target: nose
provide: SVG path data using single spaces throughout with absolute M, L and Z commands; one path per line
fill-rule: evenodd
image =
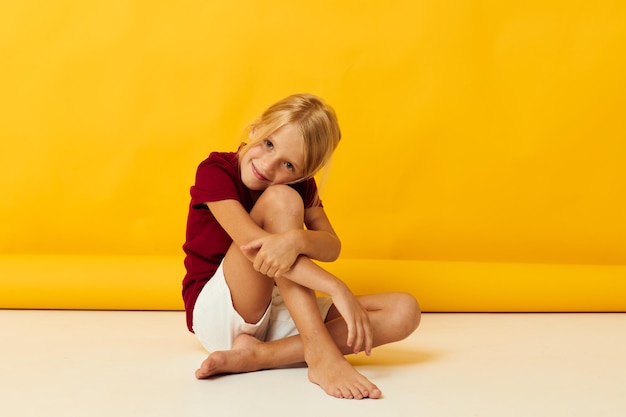
M 266 176 L 272 175 L 274 172 L 276 168 L 278 162 L 277 159 L 272 156 L 268 155 L 267 155 L 260 159 L 260 167 L 263 171 Z

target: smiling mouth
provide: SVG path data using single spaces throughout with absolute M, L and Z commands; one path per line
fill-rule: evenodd
M 261 180 L 262 181 L 269 181 L 269 179 L 262 175 L 257 169 L 253 163 L 251 163 L 253 173 L 257 179 Z

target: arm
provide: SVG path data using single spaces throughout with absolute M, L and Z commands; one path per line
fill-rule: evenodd
M 373 335 L 367 312 L 354 296 L 346 284 L 338 278 L 312 262 L 310 258 L 325 261 L 333 261 L 338 257 L 341 247 L 340 241 L 333 229 L 322 207 L 316 207 L 305 210 L 305 223 L 308 230 L 295 231 L 301 233 L 301 253 L 307 256 L 299 256 L 291 269 L 285 272 L 282 276 L 308 288 L 316 290 L 331 296 L 334 304 L 346 323 L 348 328 L 347 345 L 353 347 L 354 353 L 358 353 L 362 347 L 369 356 L 373 343 Z
M 301 254 L 308 258 L 326 262 L 336 260 L 341 248 L 341 244 L 330 223 L 322 207 L 313 207 L 305 210 L 303 219 L 308 229 L 296 228 L 280 233 L 270 233 L 252 241 L 240 247 L 246 256 L 253 261 L 254 269 L 270 277 L 281 276 L 291 268 Z
M 308 256 L 309 258 L 325 262 L 331 262 L 336 260 L 340 253 L 341 247 L 341 243 L 322 207 L 314 207 L 305 210 L 305 224 L 308 230 L 296 230 L 293 232 L 297 234 L 297 242 L 299 253 Z
M 253 241 L 270 235 L 270 233 L 264 230 L 254 222 L 250 215 L 238 201 L 234 200 L 222 200 L 218 201 L 206 203 L 213 215 L 220 225 L 232 239 L 235 244 L 239 246 L 245 245 Z
M 322 260 L 333 260 L 338 256 L 341 244 L 321 206 L 305 210 L 305 225 L 311 230 L 302 230 L 290 231 L 285 233 L 301 232 L 301 247 L 304 252 L 303 256 L 297 254 L 292 266 L 279 275 L 303 286 L 330 295 L 339 312 L 344 318 L 348 327 L 347 345 L 354 347 L 356 353 L 363 345 L 368 355 L 372 345 L 372 336 L 367 313 L 359 303 L 346 285 L 340 279 L 321 268 L 311 261 L 311 257 Z M 237 245 L 244 245 L 256 241 L 263 241 L 274 236 L 257 225 L 240 203 L 234 200 L 224 200 L 207 204 L 216 219 Z M 258 250 L 243 250 L 250 261 L 254 263 Z
M 322 207 L 316 207 L 305 210 L 304 220 L 308 230 L 296 229 L 278 234 L 273 234 L 266 231 L 257 224 L 239 202 L 235 200 L 222 200 L 206 204 L 222 227 L 253 264 L 259 261 L 257 255 L 261 247 L 268 246 L 273 247 L 268 251 L 293 252 L 285 256 L 291 259 L 290 264 L 286 267 L 275 269 L 269 276 L 283 275 L 306 287 L 329 294 L 333 294 L 344 289 L 341 281 L 329 274 L 320 283 L 301 276 L 293 276 L 287 273 L 299 260 L 300 254 L 305 257 L 322 261 L 333 261 L 339 254 L 341 244 L 332 227 Z M 261 269 L 259 265 L 254 265 L 257 272 Z

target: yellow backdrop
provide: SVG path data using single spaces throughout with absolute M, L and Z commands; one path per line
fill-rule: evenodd
M 180 255 L 189 193 L 196 166 L 212 150 L 235 150 L 245 125 L 270 103 L 296 91 L 321 95 L 336 107 L 345 136 L 329 168 L 322 177 L 322 199 L 344 245 L 343 258 L 443 261 L 626 265 L 626 3 L 618 0 L 497 2 L 488 0 L 375 2 L 322 0 L 314 2 L 185 0 L 181 1 L 114 0 L 92 2 L 27 0 L 0 4 L 0 138 L 0 254 Z

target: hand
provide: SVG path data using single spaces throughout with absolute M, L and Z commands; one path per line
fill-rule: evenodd
M 255 270 L 271 278 L 279 277 L 290 269 L 300 254 L 295 241 L 295 234 L 286 231 L 285 233 L 271 234 L 248 243 L 240 247 L 244 254 L 253 262 L 253 266 Z
M 332 296 L 334 304 L 346 323 L 348 330 L 347 345 L 353 348 L 353 353 L 357 353 L 363 350 L 369 357 L 373 346 L 373 334 L 367 310 L 363 307 L 345 284 L 337 295 Z

